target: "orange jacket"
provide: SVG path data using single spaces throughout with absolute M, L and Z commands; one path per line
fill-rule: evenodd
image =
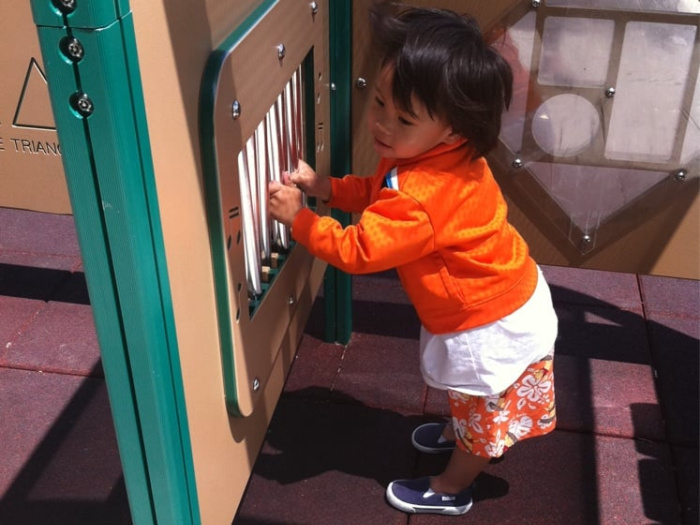
M 435 334 L 455 332 L 491 323 L 513 312 L 526 302 L 533 292 L 537 281 L 536 266 L 523 239 L 507 221 L 506 203 L 485 159 L 471 160 L 469 147 L 463 142 L 452 145 L 441 145 L 415 158 L 406 160 L 381 159 L 374 177 L 345 176 L 341 179 L 332 178 L 332 196 L 329 205 L 347 212 L 361 213 L 358 223 L 344 228 L 331 217 L 319 216 L 306 207 L 298 213 L 292 226 L 292 236 L 315 256 L 348 273 L 361 274 L 396 268 L 402 283 L 425 328 Z M 397 166 L 398 190 L 382 187 L 386 173 Z

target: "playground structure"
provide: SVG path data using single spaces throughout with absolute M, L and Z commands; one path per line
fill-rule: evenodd
M 36 81 L 47 75 L 61 147 L 45 112 L 34 124 L 18 104 L 0 115 L 3 136 L 2 177 L 4 206 L 65 213 L 72 209 L 55 205 L 62 197 L 63 173 L 54 162 L 63 159 L 79 231 L 121 449 L 142 441 L 141 452 L 123 461 L 135 521 L 146 524 L 149 516 L 190 516 L 191 522 L 222 523 L 235 512 L 235 498 L 218 498 L 224 486 L 228 495 L 242 492 L 325 268 L 290 246 L 275 274 L 270 260 L 226 247 L 241 233 L 241 244 L 249 239 L 243 206 L 264 201 L 243 197 L 241 151 L 249 169 L 273 125 L 279 95 L 293 88 L 305 104 L 304 156 L 335 175 L 347 170 L 370 173 L 372 160 L 362 136 L 362 109 L 375 68 L 366 49 L 366 3 L 283 2 L 192 2 L 178 10 L 149 2 L 116 3 L 122 11 L 82 13 L 79 1 L 68 14 L 60 9 L 71 2 L 33 2 L 34 18 L 41 40 L 41 53 L 24 60 L 20 82 L 6 84 L 6 100 L 29 100 Z M 697 211 L 698 15 L 691 4 L 688 12 L 636 13 L 601 7 L 594 17 L 636 23 L 681 26 L 680 48 L 688 51 L 681 90 L 669 99 L 682 102 L 666 112 L 678 115 L 666 159 L 606 160 L 600 133 L 552 138 L 551 132 L 535 129 L 538 115 L 558 116 L 557 98 L 574 91 L 613 123 L 610 105 L 624 98 L 622 89 L 607 97 L 608 84 L 572 88 L 546 59 L 547 37 L 529 59 L 550 73 L 538 98 L 555 101 L 540 111 L 527 94 L 512 122 L 527 129 L 519 150 L 508 136 L 492 160 L 512 202 L 512 212 L 541 262 L 697 277 Z M 600 212 L 592 230 L 561 193 L 547 193 L 543 179 L 564 180 L 571 165 L 600 169 L 618 185 L 631 178 L 620 171 L 627 166 L 654 173 L 654 182 Z M 519 29 L 519 52 L 528 38 L 554 33 L 585 14 L 573 4 L 512 2 L 497 9 L 472 6 L 486 30 Z M 599 75 L 617 74 L 624 55 L 624 30 L 612 30 L 619 63 Z M 337 310 L 343 308 L 342 276 L 330 275 Z M 213 143 L 229 153 L 227 168 L 215 156 Z M 251 281 L 264 274 L 271 277 L 264 293 Z M 594 152 L 569 154 L 592 140 Z M 342 323 L 342 314 L 329 312 L 330 325 Z M 33 179 L 35 172 L 51 179 L 51 184 Z M 124 395 L 124 384 L 133 385 L 133 398 Z M 152 377 L 152 369 L 165 370 L 166 378 Z M 353 128 L 342 128 L 352 109 Z M 342 329 L 329 336 L 340 341 L 346 335 Z M 545 25 L 547 18 L 559 19 L 555 28 Z M 225 73 L 211 74 L 217 61 Z M 562 166 L 542 172 L 542 164 Z M 218 134 L 229 125 L 229 137 Z M 352 136 L 352 161 L 347 151 Z

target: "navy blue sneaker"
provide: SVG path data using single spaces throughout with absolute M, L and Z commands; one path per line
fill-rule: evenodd
M 441 435 L 447 423 L 428 423 L 418 426 L 414 431 L 411 439 L 414 447 L 421 452 L 433 454 L 444 452 L 451 452 L 455 447 L 455 442 L 447 440 Z
M 399 480 L 391 482 L 387 487 L 386 496 L 389 503 L 396 508 L 406 513 L 428 513 L 450 515 L 462 515 L 469 511 L 473 503 L 472 486 L 457 494 L 434 493 L 430 487 L 430 477 L 411 480 Z

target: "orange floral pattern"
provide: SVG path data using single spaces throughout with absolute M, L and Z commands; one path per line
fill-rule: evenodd
M 457 447 L 469 453 L 484 457 L 499 457 L 516 442 L 533 437 L 544 435 L 554 430 L 556 423 L 553 366 L 553 355 L 550 354 L 543 359 L 529 366 L 516 382 L 503 392 L 492 396 L 473 396 L 448 389 L 453 427 L 457 436 Z

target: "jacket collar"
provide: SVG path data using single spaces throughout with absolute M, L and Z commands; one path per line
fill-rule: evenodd
M 418 163 L 430 158 L 442 155 L 449 152 L 462 148 L 466 148 L 467 140 L 462 138 L 451 144 L 443 143 L 415 157 L 404 159 L 383 159 L 386 161 L 395 166 L 404 166 Z

